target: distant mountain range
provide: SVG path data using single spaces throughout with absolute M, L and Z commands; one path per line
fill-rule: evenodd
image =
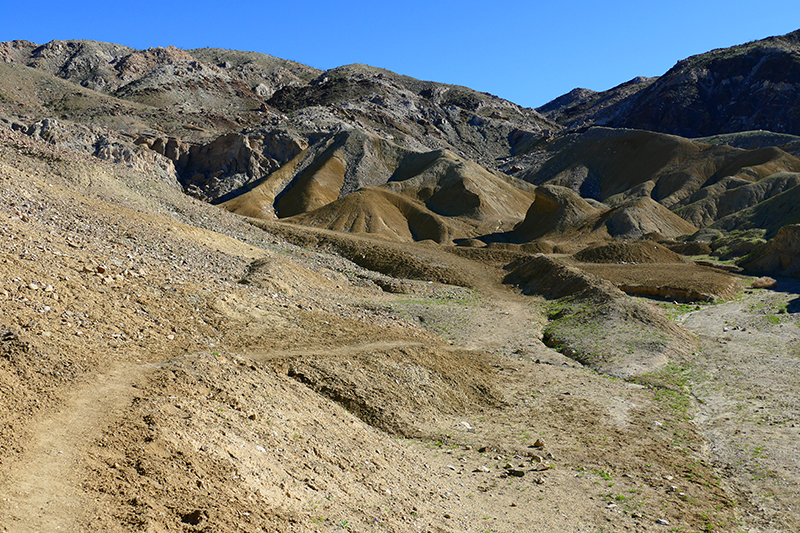
M 142 50 L 91 41 L 55 41 L 42 45 L 22 41 L 0 42 L 0 118 L 6 125 L 52 143 L 145 169 L 157 168 L 189 194 L 250 217 L 275 218 L 342 231 L 376 233 L 390 239 L 480 243 L 570 242 L 659 235 L 663 238 L 684 238 L 706 227 L 714 231 L 755 230 L 769 238 L 785 225 L 800 222 L 800 209 L 771 209 L 772 217 L 763 217 L 764 205 L 800 192 L 800 73 L 800 31 L 796 32 L 687 58 L 658 78 L 637 78 L 603 93 L 578 88 L 535 110 L 469 88 L 418 80 L 366 65 L 349 65 L 323 71 L 263 54 L 214 49 L 182 50 L 173 47 Z

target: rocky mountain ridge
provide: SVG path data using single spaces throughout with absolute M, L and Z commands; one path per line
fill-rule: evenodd
M 573 92 L 571 97 L 561 97 L 538 109 L 548 117 L 572 129 L 596 125 L 661 132 L 692 138 L 727 133 L 763 130 L 779 133 L 800 134 L 800 110 L 797 103 L 800 95 L 800 30 L 781 36 L 771 37 L 737 46 L 715 50 L 682 60 L 662 76 L 651 79 L 638 78 L 602 93 Z
M 366 65 L 347 65 L 324 72 L 262 54 L 211 49 L 182 50 L 172 47 L 137 51 L 123 46 L 87 41 L 55 41 L 41 46 L 20 40 L 0 44 L 0 56 L 9 81 L 25 78 L 37 98 L 15 98 L 11 89 L 4 94 L 8 124 L 37 138 L 131 165 L 157 169 L 191 195 L 256 218 L 284 218 L 302 224 L 416 240 L 524 243 L 535 239 L 574 239 L 583 232 L 598 238 L 636 238 L 656 230 L 671 238 L 690 234 L 693 228 L 716 227 L 717 221 L 793 189 L 800 167 L 794 137 L 729 133 L 697 142 L 658 133 L 656 127 L 633 129 L 588 127 L 594 124 L 628 124 L 630 110 L 659 108 L 654 104 L 640 104 L 638 98 L 663 98 L 667 109 L 693 109 L 691 104 L 672 105 L 666 95 L 684 94 L 700 100 L 699 84 L 715 92 L 696 72 L 707 72 L 707 79 L 734 79 L 742 98 L 759 99 L 759 79 L 792 62 L 797 42 L 795 33 L 689 58 L 660 78 L 638 78 L 602 94 L 579 89 L 539 109 L 542 113 L 466 88 L 418 80 Z M 536 204 L 535 185 L 567 186 L 615 221 L 621 212 L 628 221 L 598 233 L 580 215 L 563 212 L 559 220 L 528 210 L 531 205 L 551 205 L 552 191 L 541 189 L 542 203 Z M 774 235 L 782 222 L 749 222 L 737 217 L 738 223 Z M 687 223 L 665 222 L 663 207 L 684 218 Z M 736 131 L 721 122 L 714 131 Z M 730 232 L 732 218 L 717 227 Z M 759 68 L 743 68 L 758 59 Z M 535 230 L 527 220 L 540 220 Z

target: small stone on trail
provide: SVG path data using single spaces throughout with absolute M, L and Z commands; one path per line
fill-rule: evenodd
M 544 442 L 539 439 L 537 439 L 533 445 L 536 448 L 544 448 Z
M 663 519 L 659 519 L 654 522 L 658 525 L 660 525 L 669 526 L 669 522 L 667 520 Z
M 182 522 L 188 524 L 193 525 L 197 525 L 203 521 L 206 517 L 205 511 L 200 510 L 196 510 L 183 516 L 182 517 Z
M 489 473 L 490 471 L 490 469 L 488 467 L 484 466 L 478 466 L 474 471 L 474 472 Z
M 524 470 L 512 468 L 513 469 L 508 469 L 508 474 L 515 477 L 522 477 L 526 474 Z

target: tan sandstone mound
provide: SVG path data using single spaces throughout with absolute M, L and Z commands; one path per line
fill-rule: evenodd
M 598 214 L 602 211 L 582 198 L 575 192 L 568 188 L 552 185 L 537 187 L 535 200 L 528 210 L 524 220 L 510 233 L 514 241 L 525 242 L 535 240 L 547 235 L 558 235 L 568 233 L 587 218 Z
M 666 237 L 671 238 L 696 232 L 697 228 L 679 217 L 662 205 L 647 197 L 634 198 L 613 207 L 608 207 L 601 204 L 588 202 L 571 189 L 553 185 L 547 185 L 536 188 L 536 199 L 528 211 L 525 220 L 517 226 L 511 234 L 511 239 L 519 243 L 544 237 L 556 241 L 561 240 L 584 243 L 612 239 L 637 239 L 650 233 L 657 232 Z
M 668 238 L 672 238 L 696 232 L 698 228 L 684 220 L 656 201 L 646 196 L 644 197 L 634 198 L 614 207 L 609 211 L 601 216 L 599 221 L 602 225 L 601 233 L 606 231 L 609 236 L 616 238 L 631 239 L 640 238 L 650 233 L 657 232 Z M 599 228 L 599 223 L 594 225 Z M 586 230 L 590 229 L 587 224 Z
M 383 189 L 368 187 L 353 193 L 313 211 L 290 217 L 286 221 L 302 225 L 344 232 L 378 235 L 393 240 L 406 242 L 432 240 L 440 243 L 451 241 L 454 235 L 466 236 L 469 232 L 466 227 L 460 229 L 457 221 L 452 221 L 429 210 L 423 203 Z

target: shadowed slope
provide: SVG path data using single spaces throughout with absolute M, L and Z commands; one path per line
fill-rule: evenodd
M 259 218 L 283 218 L 300 224 L 357 233 L 373 233 L 393 239 L 449 241 L 509 229 L 519 222 L 534 197 L 531 185 L 488 170 L 445 150 L 421 153 L 408 151 L 384 139 L 355 131 L 339 133 L 315 145 L 271 175 L 257 182 L 244 193 L 221 204 L 236 213 Z
M 561 141 L 543 164 L 531 168 L 521 176 L 532 183 L 560 185 L 572 189 L 585 198 L 593 198 L 614 206 L 639 198 L 649 198 L 676 212 L 697 226 L 706 226 L 735 210 L 753 205 L 785 190 L 791 180 L 779 178 L 754 187 L 750 185 L 780 173 L 800 171 L 800 160 L 778 148 L 770 147 L 748 150 L 738 149 L 727 146 L 713 146 L 673 136 L 649 132 L 594 128 L 585 134 Z M 732 191 L 743 186 L 749 186 L 738 192 Z
M 745 270 L 777 276 L 783 276 L 800 277 L 800 225 L 790 224 L 779 229 L 777 235 L 761 248 L 743 259 L 739 263 Z
M 543 238 L 556 241 L 589 242 L 614 238 L 627 239 L 636 239 L 653 232 L 658 232 L 667 237 L 675 237 L 696 232 L 697 228 L 679 217 L 663 206 L 649 198 L 635 198 L 611 208 L 602 204 L 591 204 L 570 189 L 552 185 L 547 185 L 536 188 L 536 199 L 526 215 L 525 220 L 509 233 L 509 238 L 514 242 L 525 242 Z

